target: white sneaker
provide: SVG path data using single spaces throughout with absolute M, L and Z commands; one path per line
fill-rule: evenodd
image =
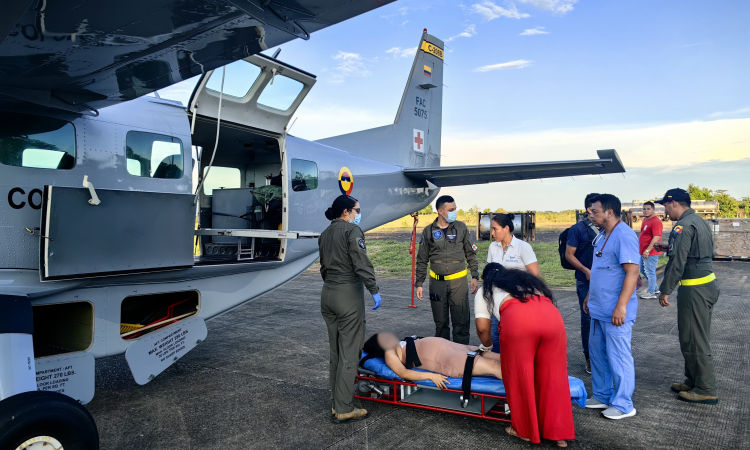
M 658 296 L 660 294 L 661 294 L 660 290 L 657 288 L 654 293 L 654 294 Z
M 586 399 L 586 406 L 584 406 L 588 409 L 607 409 L 610 407 L 609 406 L 601 402 L 594 397 L 593 397 Z
M 630 413 L 624 413 L 614 407 L 610 407 L 601 413 L 603 416 L 609 419 L 616 420 L 622 419 L 634 416 L 636 415 L 636 411 L 635 407 Z
M 656 299 L 659 297 L 654 293 L 647 293 L 640 296 L 641 299 Z

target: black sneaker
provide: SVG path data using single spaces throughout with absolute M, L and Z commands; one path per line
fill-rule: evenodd
M 590 358 L 588 357 L 586 357 L 586 369 L 585 369 L 588 374 L 590 374 L 592 373 L 591 370 Z

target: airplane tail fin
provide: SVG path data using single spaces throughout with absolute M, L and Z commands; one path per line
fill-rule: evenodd
M 440 166 L 444 52 L 444 42 L 428 34 L 425 30 L 420 39 L 410 73 L 394 123 L 390 125 L 319 140 L 317 142 L 378 161 L 398 166 L 414 168 Z

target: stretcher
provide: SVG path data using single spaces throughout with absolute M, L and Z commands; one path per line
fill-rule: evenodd
M 373 358 L 365 361 L 364 366 L 359 368 L 355 383 L 354 398 L 430 410 L 439 411 L 491 420 L 510 423 L 510 410 L 507 403 L 505 388 L 502 380 L 488 376 L 475 376 L 471 378 L 471 394 L 469 399 L 464 399 L 463 382 L 462 378 L 448 377 L 447 389 L 441 390 L 430 380 L 406 381 L 395 374 L 386 364 L 383 358 Z M 583 381 L 574 377 L 568 377 L 572 402 L 585 409 L 587 394 Z M 411 369 L 423 372 L 428 372 L 420 369 Z M 363 358 L 367 354 L 363 352 Z

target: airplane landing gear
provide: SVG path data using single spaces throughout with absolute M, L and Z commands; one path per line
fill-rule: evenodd
M 98 430 L 93 419 L 87 409 L 78 402 L 63 394 L 44 391 L 31 391 L 14 395 L 0 401 L 0 449 L 23 450 L 34 450 L 38 448 L 61 450 L 99 450 Z

